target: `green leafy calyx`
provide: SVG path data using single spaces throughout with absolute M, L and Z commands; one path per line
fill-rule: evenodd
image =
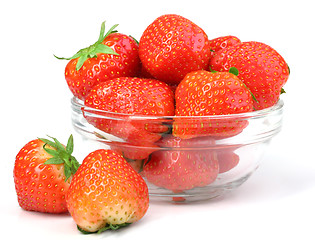
M 229 69 L 229 73 L 231 73 L 235 75 L 236 76 L 240 75 L 239 74 L 239 72 L 237 68 L 236 67 L 232 67 Z
M 80 165 L 79 163 L 73 155 L 72 157 L 73 149 L 73 137 L 71 134 L 65 148 L 56 138 L 50 137 L 53 141 L 43 138 L 39 138 L 40 140 L 44 142 L 43 148 L 46 152 L 52 156 L 51 158 L 47 160 L 44 164 L 53 164 L 57 165 L 60 164 L 64 164 L 64 173 L 66 178 L 65 181 L 67 181 L 71 176 L 75 174 L 77 170 Z
M 210 66 L 209 69 L 211 73 L 215 73 L 219 71 L 213 70 Z
M 282 94 L 286 93 L 286 92 L 282 87 L 281 90 L 280 94 Z
M 65 60 L 69 60 L 78 58 L 78 60 L 76 66 L 76 70 L 78 71 L 83 65 L 86 60 L 90 58 L 97 58 L 97 54 L 100 53 L 116 55 L 118 55 L 115 51 L 108 46 L 101 43 L 105 40 L 104 39 L 110 34 L 118 31 L 114 30 L 118 25 L 119 24 L 116 24 L 109 29 L 105 35 L 105 20 L 101 25 L 101 29 L 100 34 L 98 39 L 94 44 L 80 50 L 75 54 L 72 57 L 68 58 L 58 57 L 54 55 L 57 59 Z
M 81 233 L 86 234 L 101 233 L 107 230 L 117 230 L 123 227 L 125 227 L 131 224 L 131 223 L 114 224 L 113 224 L 109 223 L 111 224 L 106 224 L 104 227 L 99 230 L 95 232 L 89 232 L 84 230 L 77 225 L 77 228 Z
M 231 73 L 235 75 L 236 76 L 240 75 L 239 74 L 239 70 L 235 67 L 232 67 L 229 69 L 229 73 Z M 259 102 L 258 101 L 255 96 L 251 91 L 245 84 L 244 82 L 243 84 L 247 89 L 250 93 L 252 97 L 255 102 Z

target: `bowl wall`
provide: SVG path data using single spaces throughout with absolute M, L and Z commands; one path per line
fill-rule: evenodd
M 81 138 L 80 151 L 85 155 L 94 150 L 101 148 L 112 149 L 121 152 L 134 169 L 140 173 L 147 182 L 151 200 L 182 201 L 191 201 L 209 199 L 219 196 L 240 186 L 256 170 L 271 139 L 281 130 L 283 107 L 283 102 L 279 101 L 276 105 L 270 108 L 249 113 L 232 115 L 197 117 L 171 117 L 135 116 L 106 112 L 86 107 L 78 99 L 73 98 L 71 102 L 73 127 Z

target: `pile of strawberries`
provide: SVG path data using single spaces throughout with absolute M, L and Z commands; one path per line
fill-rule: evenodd
M 225 36 L 210 40 L 204 30 L 189 20 L 179 15 L 170 14 L 158 17 L 144 31 L 138 43 L 133 37 L 115 31 L 117 24 L 105 33 L 105 24 L 102 23 L 100 35 L 96 43 L 86 48 L 82 49 L 70 58 L 58 58 L 69 60 L 65 70 L 65 77 L 69 88 L 75 97 L 83 102 L 86 108 L 82 108 L 82 112 L 87 121 L 99 130 L 122 139 L 122 141 L 113 143 L 110 150 L 101 149 L 89 154 L 80 165 L 72 155 L 73 147 L 72 135 L 65 147 L 56 139 L 36 139 L 25 145 L 17 155 L 14 170 L 14 178 L 19 204 L 23 209 L 35 211 L 57 213 L 69 211 L 81 231 L 85 233 L 116 229 L 141 219 L 145 214 L 149 206 L 148 188 L 143 178 L 154 185 L 167 189 L 176 193 L 208 185 L 216 180 L 218 175 L 230 170 L 238 164 L 240 158 L 232 151 L 202 151 L 198 150 L 182 151 L 175 149 L 182 148 L 207 147 L 219 139 L 238 135 L 248 125 L 248 121 L 235 118 L 224 119 L 203 116 L 219 116 L 251 112 L 271 107 L 277 103 L 289 76 L 289 67 L 281 55 L 275 50 L 266 44 L 254 41 L 242 42 L 236 36 Z M 129 119 L 130 115 L 150 116 L 150 121 Z

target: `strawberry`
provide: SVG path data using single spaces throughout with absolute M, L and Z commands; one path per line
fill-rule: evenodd
M 110 229 L 117 229 L 139 220 L 144 216 L 148 208 L 149 204 L 148 188 L 144 180 L 126 161 L 123 156 L 111 150 L 100 149 L 90 153 L 83 161 L 73 178 L 67 196 L 67 206 L 71 215 L 76 223 L 79 229 L 85 233 L 92 232 L 101 232 Z
M 127 159 L 125 158 L 129 165 L 137 172 L 142 176 L 143 167 L 144 163 L 147 160 L 139 160 Z
M 101 31 L 98 41 L 92 45 L 79 51 L 73 56 L 69 58 L 62 58 L 56 57 L 59 59 L 63 59 L 70 60 L 65 69 L 65 77 L 72 94 L 82 100 L 84 100 L 89 91 L 97 84 L 113 78 L 127 76 L 135 77 L 139 73 L 141 65 L 138 53 L 138 44 L 133 38 L 124 34 L 118 33 L 114 30 L 118 25 L 114 25 L 104 36 L 105 30 L 105 22 L 102 22 Z
M 158 149 L 157 145 L 144 142 L 143 144 L 133 145 L 129 143 L 121 142 L 116 142 L 109 144 L 111 149 L 121 153 L 123 155 L 125 159 L 130 160 L 142 160 L 146 159 L 149 155 L 151 153 Z
M 140 72 L 138 76 L 140 78 L 144 78 L 155 79 L 143 66 L 141 63 L 141 68 Z
M 245 42 L 220 50 L 210 61 L 210 68 L 217 71 L 226 71 L 231 67 L 236 67 L 239 71 L 238 77 L 242 80 L 254 95 L 257 100 L 254 104 L 254 108 L 257 110 L 267 108 L 272 106 L 278 102 L 280 94 L 281 94 L 283 85 L 286 83 L 289 76 L 289 69 L 287 64 L 281 55 L 275 50 L 269 46 L 263 43 L 253 41 L 249 42 Z
M 209 45 L 211 50 L 211 58 L 216 55 L 217 52 L 230 46 L 233 46 L 238 44 L 241 43 L 240 39 L 234 36 L 228 35 L 230 36 L 224 36 L 213 39 L 209 41 Z
M 155 142 L 161 137 L 159 133 L 168 131 L 168 127 L 163 125 L 161 121 L 153 119 L 158 116 L 170 116 L 174 115 L 174 98 L 173 93 L 169 86 L 165 83 L 157 80 L 125 77 L 109 80 L 99 84 L 92 89 L 85 101 L 85 105 L 92 108 L 83 109 L 84 115 L 88 122 L 97 128 L 105 132 L 120 138 L 129 143 L 137 145 L 142 145 L 146 143 L 150 144 Z M 145 116 L 152 117 L 151 121 L 145 120 L 138 116 Z M 92 114 L 97 112 L 97 116 Z M 98 111 L 103 109 L 103 112 Z
M 165 188 L 177 193 L 183 191 L 195 188 L 196 187 L 203 187 L 215 181 L 219 171 L 219 167 L 215 152 L 211 149 L 206 148 L 213 144 L 213 140 L 209 138 L 197 138 L 185 140 L 168 134 L 165 138 L 161 139 L 158 143 L 164 149 L 151 153 L 149 160 L 144 164 L 143 173 L 149 182 L 157 186 Z
M 73 150 L 73 139 L 71 135 L 65 148 L 57 139 L 53 138 L 54 142 L 47 139 L 40 138 L 29 142 L 20 150 L 16 157 L 14 168 L 14 177 L 15 187 L 18 198 L 18 202 L 22 209 L 33 211 L 53 213 L 60 213 L 67 212 L 66 201 L 65 196 L 67 192 L 73 175 L 79 166 L 79 164 L 75 158 L 71 154 Z
M 175 97 L 176 103 L 176 108 L 175 112 L 176 116 L 173 126 L 173 135 L 186 139 L 201 136 L 216 136 L 227 137 L 235 135 L 241 132 L 247 125 L 247 121 L 234 118 L 232 114 L 251 112 L 253 109 L 253 100 L 250 92 L 239 78 L 230 72 L 219 72 L 213 73 L 202 70 L 188 73 L 176 89 Z M 220 119 L 220 115 L 231 115 L 231 116 Z M 200 116 L 212 116 L 208 118 L 203 118 Z
M 207 69 L 209 65 L 210 54 L 209 41 L 204 30 L 191 21 L 181 16 L 173 14 L 166 14 L 168 15 L 163 15 L 154 20 L 145 30 L 142 35 L 139 42 L 139 55 L 142 63 L 147 72 L 155 78 L 171 84 L 178 84 L 184 77 L 189 72 L 202 69 Z
M 240 158 L 239 160 L 239 155 L 237 154 L 232 150 L 228 148 L 224 148 L 222 149 L 218 149 L 216 152 L 218 160 L 219 166 L 219 174 L 224 173 L 229 171 L 238 165 Z
M 114 141 L 108 141 L 106 137 L 100 133 L 94 132 L 95 136 L 99 138 L 100 141 L 104 141 L 109 148 L 123 155 L 125 159 L 126 159 L 128 163 L 136 161 L 143 162 L 143 160 L 147 158 L 150 154 L 152 152 L 156 150 L 158 146 L 154 145 L 154 143 L 146 142 L 141 143 L 137 144 L 137 145 L 126 142 Z M 134 165 L 142 165 L 140 164 L 131 164 Z M 159 134 L 158 136 L 157 134 L 158 139 L 160 138 Z

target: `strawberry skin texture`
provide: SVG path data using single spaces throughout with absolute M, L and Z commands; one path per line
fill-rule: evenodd
M 72 217 L 79 227 L 85 231 L 90 232 L 95 232 L 100 230 L 109 225 L 118 226 L 125 223 L 132 223 L 141 219 L 145 214 L 149 205 L 148 187 L 140 175 L 136 172 L 132 168 L 121 155 L 111 150 L 100 149 L 89 154 L 83 161 L 77 172 L 74 176 L 67 195 L 67 206 Z
M 222 148 L 224 149 L 216 151 L 217 156 L 219 165 L 219 174 L 224 173 L 229 171 L 237 166 L 240 160 L 239 155 L 234 152 L 234 151 L 227 148 L 227 149 Z
M 173 135 L 186 139 L 201 136 L 223 136 L 227 137 L 235 135 L 241 132 L 247 125 L 247 121 L 242 121 L 238 119 L 190 119 L 185 116 L 203 116 L 226 115 L 249 112 L 253 111 L 253 100 L 250 92 L 238 78 L 234 74 L 227 72 L 219 72 L 213 73 L 203 70 L 188 73 L 177 88 L 175 93 L 176 107 L 175 113 L 177 117 L 173 124 Z M 187 118 L 178 118 L 184 116 Z
M 105 38 L 102 44 L 106 45 L 113 49 L 118 55 L 99 53 L 97 54 L 97 58 L 88 58 L 80 69 L 76 71 L 76 67 L 78 60 L 78 58 L 70 60 L 66 66 L 65 71 L 65 77 L 72 94 L 82 100 L 84 100 L 89 91 L 97 84 L 113 78 L 128 76 L 133 77 L 138 75 L 141 65 L 138 53 L 138 45 L 132 37 L 119 33 L 112 33 Z
M 190 147 L 195 148 L 205 143 L 202 138 L 197 138 L 186 140 L 169 135 L 163 139 L 159 143 L 160 146 L 168 148 L 174 148 L 174 150 L 163 150 L 152 153 L 148 162 L 144 164 L 144 168 L 143 173 L 149 182 L 157 186 L 165 188 L 177 193 L 183 191 L 195 188 L 196 187 L 202 187 L 212 183 L 217 177 L 219 170 L 218 162 L 214 150 L 202 150 L 192 149 L 187 150 Z M 176 148 L 187 148 L 184 150 L 176 150 Z M 208 139 L 206 139 L 208 147 L 210 144 Z
M 213 39 L 212 38 L 209 42 L 209 44 L 211 51 L 211 58 L 219 51 L 230 46 L 233 46 L 238 44 L 241 43 L 241 40 L 235 36 L 234 36 L 228 35 L 230 36 L 224 36 Z
M 139 44 L 139 55 L 142 63 L 147 72 L 155 78 L 166 82 L 170 84 L 178 84 L 184 77 L 188 73 L 195 70 L 203 69 L 207 69 L 209 65 L 210 54 L 209 41 L 205 32 L 199 26 L 187 19 L 181 16 L 173 14 L 168 14 L 159 17 L 148 26 L 141 37 Z
M 91 107 L 106 111 L 117 113 L 121 113 L 133 115 L 170 116 L 174 114 L 174 97 L 171 88 L 163 82 L 153 79 L 148 79 L 125 77 L 112 79 L 96 86 L 85 100 L 85 105 Z
M 231 67 L 236 67 L 239 71 L 238 77 L 242 80 L 254 95 L 257 100 L 254 104 L 254 108 L 258 110 L 270 107 L 274 105 L 278 102 L 282 87 L 287 82 L 289 75 L 289 69 L 287 64 L 281 55 L 275 50 L 269 46 L 263 43 L 251 41 L 252 42 L 246 42 L 225 48 L 218 52 L 210 61 L 210 68 L 217 71 L 227 71 Z
M 174 96 L 170 87 L 165 83 L 157 80 L 126 77 L 109 80 L 98 85 L 91 90 L 85 101 L 86 106 L 101 110 L 108 111 L 105 116 L 117 118 L 117 114 L 117 113 L 133 115 L 166 116 L 170 116 L 174 115 Z M 142 145 L 145 142 L 152 143 L 156 141 L 160 138 L 159 132 L 168 130 L 168 128 L 156 122 L 141 120 L 128 120 L 128 116 L 124 115 L 119 115 L 118 118 L 124 119 L 121 121 L 101 118 L 97 118 L 86 116 L 87 121 L 89 122 L 97 128 L 103 131 L 121 138 L 129 142 Z
M 125 159 L 130 160 L 143 160 L 147 158 L 152 152 L 156 151 L 157 147 L 156 145 L 152 143 L 152 144 L 144 142 L 144 144 L 132 145 L 128 143 L 124 143 L 117 142 L 109 144 L 111 149 L 114 150 L 120 153 L 124 156 Z
M 52 213 L 60 213 L 67 212 L 66 201 L 65 197 L 69 187 L 71 179 L 71 176 L 65 183 L 64 164 L 54 165 L 45 165 L 46 160 L 52 157 L 51 155 L 44 151 L 43 147 L 44 143 L 41 140 L 37 139 L 26 144 L 19 152 L 16 157 L 14 168 L 14 176 L 15 188 L 17 193 L 19 205 L 25 210 Z

